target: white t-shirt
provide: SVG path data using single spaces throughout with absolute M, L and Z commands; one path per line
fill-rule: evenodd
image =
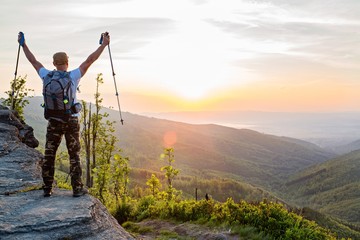
M 79 84 L 81 77 L 81 72 L 79 68 L 77 68 L 69 72 L 70 77 L 73 82 L 73 84 L 71 84 L 72 91 L 75 93 L 74 103 L 77 103 L 77 98 L 76 96 L 77 88 Z M 44 81 L 44 79 L 47 75 L 51 71 L 43 67 L 41 68 L 40 68 L 38 73 L 41 79 Z M 72 114 L 72 116 L 79 116 L 79 114 Z

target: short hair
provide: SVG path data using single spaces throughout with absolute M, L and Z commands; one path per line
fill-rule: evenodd
M 53 61 L 54 65 L 61 65 L 68 64 L 68 57 L 66 53 L 64 52 L 58 52 L 53 55 Z

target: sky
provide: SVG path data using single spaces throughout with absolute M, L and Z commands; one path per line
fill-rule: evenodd
M 24 32 L 27 44 L 38 60 L 48 69 L 53 69 L 52 56 L 55 52 L 64 51 L 69 55 L 69 70 L 77 68 L 98 46 L 101 32 L 109 31 L 111 38 L 110 49 L 122 110 L 135 113 L 149 112 L 196 111 L 229 111 L 242 110 L 299 112 L 360 111 L 360 14 L 360 0 L 304 0 L 300 1 L 284 0 L 122 0 L 64 0 L 60 1 L 44 0 L 2 0 L 0 19 L 1 40 L 0 74 L 0 96 L 10 88 L 10 82 L 14 77 L 18 49 L 17 36 L 19 31 Z M 107 48 L 81 80 L 78 98 L 93 102 L 97 74 L 103 73 L 104 83 L 100 88 L 105 106 L 117 106 L 109 53 Z M 27 76 L 27 86 L 35 90 L 33 95 L 41 95 L 42 87 L 40 79 L 21 50 L 17 72 L 17 76 Z

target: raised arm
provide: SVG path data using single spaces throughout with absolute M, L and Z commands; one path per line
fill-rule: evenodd
M 106 32 L 102 34 L 103 38 L 103 40 L 101 44 L 93 53 L 89 55 L 87 59 L 81 64 L 79 68 L 81 72 L 81 76 L 84 76 L 88 69 L 91 65 L 93 63 L 97 60 L 105 48 L 110 42 L 110 35 L 107 33 L 109 32 Z
M 23 52 L 24 50 L 25 55 L 28 60 L 33 66 L 37 72 L 39 72 L 40 68 L 44 67 L 43 66 L 35 57 L 29 49 L 25 41 L 25 39 L 23 33 L 20 32 L 18 36 L 18 40 L 19 44 L 23 47 Z

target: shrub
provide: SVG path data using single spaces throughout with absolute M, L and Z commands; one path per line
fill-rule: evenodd
M 195 221 L 210 224 L 213 226 L 223 226 L 230 227 L 233 231 L 241 236 L 253 236 L 253 239 L 287 239 L 291 240 L 302 239 L 312 239 L 316 240 L 329 239 L 336 239 L 329 231 L 321 227 L 314 222 L 309 221 L 298 215 L 287 210 L 283 205 L 270 202 L 261 202 L 252 204 L 244 201 L 236 203 L 230 198 L 224 203 L 216 202 L 213 200 L 205 201 L 207 200 L 195 201 L 196 200 L 170 201 L 163 199 L 158 199 L 153 196 L 147 196 L 137 200 L 127 203 L 122 203 L 117 209 L 115 217 L 120 223 L 130 219 L 137 221 L 149 218 L 169 219 L 183 222 L 190 221 Z
M 132 205 L 127 203 L 126 201 L 122 201 L 116 208 L 116 209 L 113 215 L 117 221 L 121 224 L 129 220 L 131 216 Z

